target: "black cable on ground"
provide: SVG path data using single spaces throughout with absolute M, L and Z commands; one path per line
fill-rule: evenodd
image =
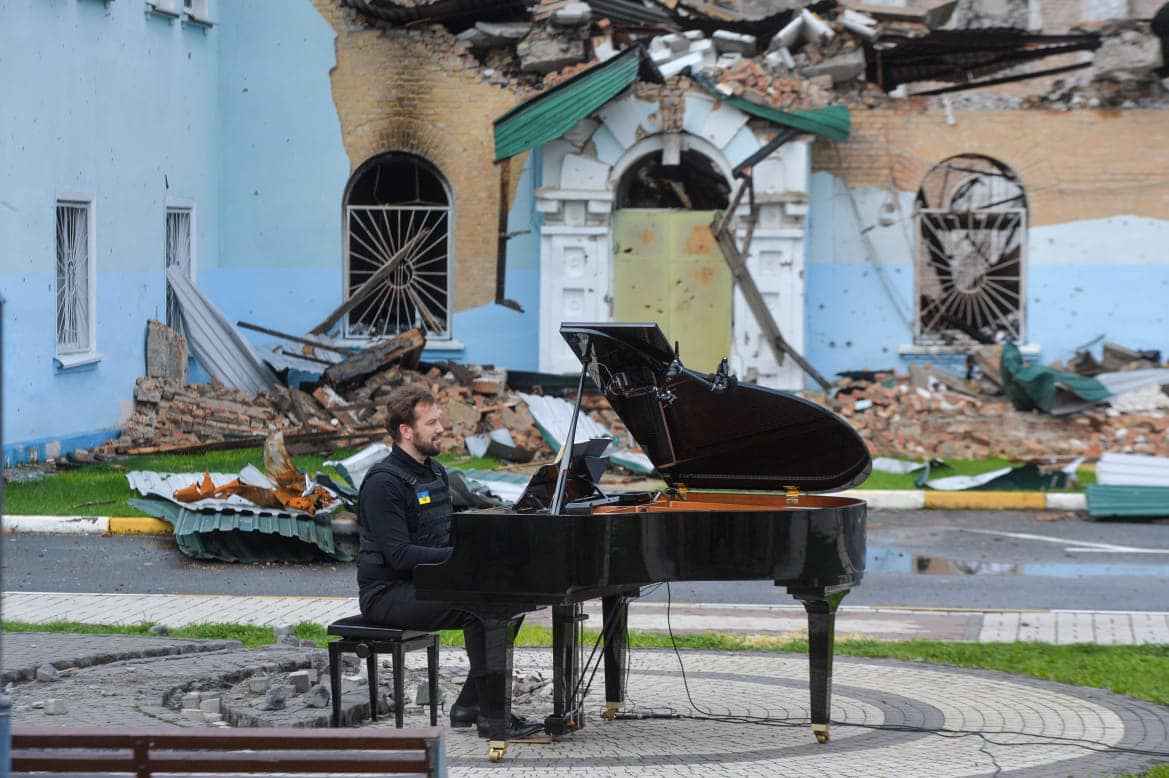
M 986 753 L 996 767 L 995 776 L 1002 772 L 992 753 L 986 750 L 989 745 L 1011 747 L 1066 745 L 1098 753 L 1122 754 L 1163 758 L 1169 758 L 1169 751 L 1160 751 L 1119 746 L 1084 738 L 1075 738 L 1007 730 L 988 732 L 976 730 L 954 730 L 946 728 L 929 728 L 910 725 L 884 724 L 866 724 L 832 721 L 833 726 L 861 728 L 870 730 L 932 735 L 949 738 L 976 737 L 981 739 L 980 751 Z M 672 628 L 671 616 L 672 600 L 669 582 L 666 582 L 667 602 L 667 627 L 683 681 L 688 703 L 699 715 L 679 714 L 678 718 L 783 727 L 805 727 L 810 725 L 810 719 L 802 720 L 732 714 L 716 714 L 702 709 L 694 700 L 691 693 L 683 661 Z M 1008 736 L 1033 738 L 1033 742 L 1001 742 L 993 740 L 992 736 Z

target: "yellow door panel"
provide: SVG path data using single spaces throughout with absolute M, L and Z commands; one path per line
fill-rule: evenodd
M 652 321 L 658 323 L 669 339 L 684 344 L 683 363 L 700 370 L 713 371 L 721 358 L 727 355 L 731 338 L 732 277 L 709 229 L 712 212 L 628 209 L 616 212 L 614 219 L 613 315 L 615 321 Z

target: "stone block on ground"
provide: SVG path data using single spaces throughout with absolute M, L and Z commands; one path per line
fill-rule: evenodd
M 288 696 L 287 687 L 280 685 L 276 685 L 269 689 L 266 694 L 264 702 L 257 707 L 261 710 L 272 711 L 281 710 L 285 708 Z
M 289 682 L 294 693 L 301 694 L 306 692 L 310 689 L 311 681 L 308 670 L 295 671 L 289 674 Z
M 37 681 L 42 682 L 54 682 L 58 680 L 60 676 L 59 672 L 53 664 L 46 663 L 37 668 L 35 676 Z
M 305 695 L 304 703 L 307 707 L 320 708 L 325 708 L 329 706 L 331 702 L 331 694 L 329 688 L 322 685 L 318 684 L 311 687 Z

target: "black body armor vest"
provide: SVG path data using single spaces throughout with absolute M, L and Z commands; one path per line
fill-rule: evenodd
M 404 507 L 411 544 L 432 547 L 446 547 L 450 545 L 450 531 L 452 508 L 449 485 L 441 465 L 431 460 L 429 475 L 410 472 L 391 460 L 383 460 L 371 468 L 364 479 L 362 489 L 369 483 L 375 474 L 388 474 L 406 484 L 415 496 Z M 367 517 L 365 521 L 359 521 L 359 577 L 364 578 L 380 578 L 388 581 L 412 579 L 412 570 L 397 570 L 385 559 L 370 535 L 366 521 L 377 521 L 376 517 Z

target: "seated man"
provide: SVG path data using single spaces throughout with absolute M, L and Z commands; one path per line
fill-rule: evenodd
M 369 471 L 361 485 L 358 502 L 359 551 L 358 576 L 360 610 L 366 618 L 398 629 L 431 630 L 462 628 L 471 669 L 458 697 L 449 710 L 452 727 L 463 727 L 479 723 L 479 699 L 485 699 L 486 647 L 484 627 L 469 605 L 416 599 L 412 573 L 417 565 L 444 562 L 452 553 L 450 538 L 451 501 L 446 471 L 433 457 L 439 453 L 438 440 L 442 432 L 441 411 L 430 393 L 418 386 L 403 386 L 392 393 L 387 402 L 387 426 L 394 443 L 391 453 Z M 479 734 L 486 735 L 484 719 Z

